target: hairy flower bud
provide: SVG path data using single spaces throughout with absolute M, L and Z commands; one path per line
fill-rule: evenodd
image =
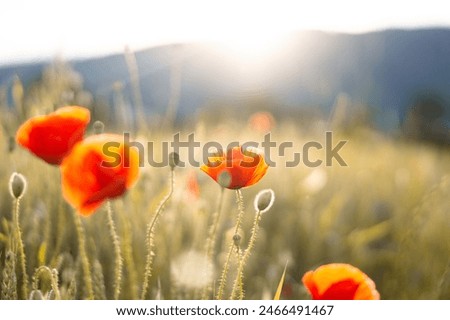
M 95 134 L 100 134 L 104 132 L 104 127 L 105 127 L 103 122 L 101 121 L 95 121 L 93 125 L 94 130 Z
M 44 300 L 44 297 L 41 291 L 42 290 L 32 290 L 30 294 L 29 300 Z
M 27 182 L 24 176 L 23 175 L 16 172 L 14 172 L 11 176 L 9 182 L 9 190 L 12 197 L 16 199 L 20 199 L 25 193 L 27 188 Z
M 16 146 L 16 142 L 14 137 L 9 137 L 8 142 L 8 152 L 11 153 L 15 150 Z
M 221 187 L 226 188 L 228 188 L 230 185 L 232 181 L 232 178 L 229 172 L 226 171 L 222 171 L 219 175 L 217 181 Z
M 238 234 L 234 234 L 233 237 L 233 242 L 236 247 L 239 247 L 240 246 L 241 236 Z
M 179 154 L 175 152 L 171 152 L 169 155 L 169 166 L 170 166 L 172 170 L 180 163 L 180 158 Z
M 261 212 L 259 213 L 264 213 L 268 211 L 272 206 L 274 202 L 275 198 L 274 190 L 270 189 L 266 189 L 261 191 L 256 195 L 254 203 L 255 210 Z

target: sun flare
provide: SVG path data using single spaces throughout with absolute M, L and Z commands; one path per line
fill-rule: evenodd
M 283 40 L 286 35 L 282 33 L 270 32 L 267 30 L 259 31 L 242 29 L 240 32 L 234 32 L 224 36 L 217 42 L 224 47 L 223 48 L 239 62 L 247 64 L 258 64 L 268 60 L 283 49 Z

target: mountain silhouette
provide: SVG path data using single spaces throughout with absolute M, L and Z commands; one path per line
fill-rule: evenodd
M 281 107 L 291 108 L 314 107 L 327 111 L 331 110 L 337 97 L 344 94 L 354 102 L 374 109 L 382 125 L 389 126 L 393 118 L 400 123 L 406 118 L 409 111 L 421 97 L 436 96 L 442 101 L 443 110 L 441 119 L 447 131 L 450 115 L 450 29 L 415 29 L 411 30 L 389 30 L 360 34 L 347 34 L 306 31 L 293 34 L 286 39 L 284 47 L 279 49 L 268 61 L 241 61 L 235 56 L 228 54 L 221 45 L 210 43 L 194 43 L 170 45 L 151 48 L 134 53 L 138 74 L 143 106 L 148 113 L 164 114 L 173 93 L 174 72 L 178 72 L 179 94 L 177 101 L 179 116 L 186 116 L 215 101 L 237 101 L 259 95 L 269 97 Z M 69 61 L 73 68 L 83 77 L 84 87 L 95 95 L 111 101 L 115 82 L 122 82 L 124 98 L 132 101 L 132 84 L 125 54 L 114 55 Z M 15 74 L 27 85 L 38 78 L 48 61 L 0 67 L 0 85 L 9 87 Z

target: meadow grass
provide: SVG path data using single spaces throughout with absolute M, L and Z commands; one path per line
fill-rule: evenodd
M 68 299 L 114 299 L 136 299 L 140 297 L 164 299 L 189 299 L 212 298 L 216 296 L 223 265 L 229 259 L 229 272 L 219 297 L 258 299 L 273 299 L 284 267 L 288 261 L 281 299 L 309 299 L 301 281 L 303 273 L 325 263 L 340 262 L 349 263 L 361 269 L 374 280 L 383 299 L 450 299 L 450 240 L 449 236 L 450 150 L 421 143 L 392 138 L 362 127 L 349 130 L 334 129 L 334 139 L 349 140 L 341 154 L 349 166 L 338 166 L 310 168 L 302 165 L 287 169 L 276 156 L 277 166 L 269 168 L 265 177 L 255 185 L 241 190 L 238 210 L 235 200 L 235 192 L 223 188 L 197 168 L 177 168 L 173 186 L 168 174 L 170 168 L 143 167 L 137 184 L 124 196 L 107 203 L 114 214 L 116 236 L 109 235 L 108 216 L 100 212 L 87 217 L 73 217 L 74 211 L 62 198 L 59 171 L 20 148 L 11 148 L 11 137 L 20 122 L 13 110 L 3 108 L 0 136 L 0 196 L 0 290 L 2 299 L 18 299 L 25 292 L 32 292 L 33 296 Z M 263 141 L 263 134 L 249 127 L 245 119 L 219 117 L 217 125 L 201 119 L 182 129 L 182 133 L 195 132 L 202 142 L 213 140 L 226 144 L 231 141 Z M 323 141 L 325 128 L 303 128 L 293 119 L 280 119 L 271 131 L 275 141 L 292 141 L 297 147 L 310 140 Z M 19 221 L 15 221 L 16 204 L 8 192 L 8 181 L 13 172 L 20 172 L 28 180 L 28 190 L 21 199 Z M 269 188 L 277 195 L 272 208 L 261 217 L 252 205 L 258 191 Z M 135 133 L 136 139 L 154 141 L 156 146 L 174 134 L 148 127 Z M 242 248 L 237 250 L 237 257 L 228 258 L 230 246 L 238 229 L 240 246 L 251 243 L 251 255 Z M 20 225 L 26 273 L 22 272 L 21 250 L 17 246 L 16 225 Z M 193 171 L 199 185 L 199 196 L 193 193 L 187 182 Z M 84 234 L 83 244 L 86 252 L 80 251 L 80 229 Z M 236 215 L 240 217 L 236 228 Z
M 397 299 L 408 298 L 449 298 L 448 270 L 450 246 L 448 235 L 449 225 L 449 153 L 429 146 L 392 140 L 370 132 L 342 136 L 349 140 L 343 155 L 350 167 L 289 168 L 277 167 L 269 169 L 267 175 L 259 184 L 243 190 L 246 211 L 242 221 L 243 240 L 249 241 L 254 215 L 251 203 L 256 193 L 263 188 L 270 187 L 278 194 L 274 207 L 261 222 L 260 237 L 245 268 L 245 297 L 258 299 L 265 298 L 264 292 L 274 293 L 285 262 L 289 261 L 285 284 L 290 288 L 287 298 L 306 298 L 300 279 L 303 272 L 323 263 L 346 262 L 358 266 L 373 278 L 383 298 Z M 6 258 L 14 238 L 13 216 L 14 206 L 7 189 L 9 177 L 14 170 L 27 177 L 29 188 L 21 203 L 20 222 L 27 261 L 27 273 L 30 277 L 40 265 L 55 268 L 61 276 L 59 283 L 62 297 L 66 299 L 74 280 L 78 289 L 75 298 L 87 298 L 87 287 L 83 284 L 82 259 L 78 247 L 77 228 L 71 216 L 73 209 L 62 200 L 58 170 L 29 155 L 23 150 L 18 149 L 3 157 L 0 174 L 4 182 L 0 189 L 2 194 L 1 211 L 0 244 L 2 275 L 2 287 L 15 280 L 5 278 L 8 263 Z M 188 251 L 203 252 L 208 233 L 208 222 L 214 210 L 221 187 L 198 171 L 200 199 L 191 197 L 185 180 L 190 169 L 178 169 L 173 198 L 166 206 L 166 213 L 161 217 L 154 238 L 154 264 L 149 287 L 153 298 L 159 289 L 163 298 L 199 298 L 194 295 L 198 289 L 171 272 L 177 257 Z M 117 222 L 117 230 L 121 239 L 122 251 L 127 251 L 120 298 L 134 298 L 140 294 L 145 268 L 146 246 L 145 225 L 150 221 L 160 199 L 165 195 L 167 182 L 167 169 L 143 168 L 138 184 L 124 197 L 110 202 L 114 211 L 125 218 Z M 97 262 L 93 286 L 104 288 L 95 298 L 113 298 L 114 288 L 115 249 L 107 228 L 107 219 L 102 213 L 86 218 L 80 217 L 84 226 L 88 260 Z M 235 207 L 232 190 L 225 190 L 222 216 L 216 231 L 217 239 L 214 258 L 214 276 L 209 281 L 216 281 L 230 243 L 227 237 L 235 219 Z M 21 292 L 23 277 L 18 277 L 16 292 Z M 4 135 L 0 147 L 7 150 L 6 140 Z M 196 271 L 201 273 L 205 266 L 199 265 Z M 230 270 L 234 273 L 238 266 L 230 265 Z M 245 138 L 245 132 L 241 132 L 239 139 Z M 298 132 L 298 140 L 306 139 Z

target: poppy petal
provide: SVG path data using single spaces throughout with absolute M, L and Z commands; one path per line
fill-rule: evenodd
M 88 215 L 93 213 L 105 200 L 121 196 L 134 184 L 138 177 L 139 165 L 139 157 L 137 151 L 123 144 L 123 139 L 120 135 L 102 134 L 100 135 L 92 136 L 77 144 L 72 151 L 63 161 L 61 165 L 62 181 L 62 189 L 64 198 L 83 215 Z M 108 143 L 110 143 L 111 148 L 109 148 Z
M 313 299 L 332 300 L 351 300 L 374 299 L 379 299 L 380 297 L 378 292 L 375 288 L 375 284 L 368 276 L 358 269 L 348 264 L 343 264 L 336 263 L 332 264 L 324 265 L 313 271 L 308 271 L 302 278 L 303 283 L 310 293 Z
M 50 164 L 59 165 L 64 157 L 68 154 L 76 143 L 82 140 L 87 126 L 90 120 L 90 113 L 88 109 L 76 106 L 63 107 L 54 112 L 47 115 L 37 116 L 28 120 L 20 126 L 16 134 L 16 139 L 17 143 L 27 149 L 38 157 Z
M 265 162 L 263 157 L 259 150 L 253 149 L 251 151 L 242 151 L 241 147 L 234 147 L 228 151 L 226 155 L 210 157 L 207 164 L 202 165 L 200 169 L 209 175 L 213 179 L 218 183 L 218 178 L 222 172 L 228 172 L 231 178 L 231 183 L 226 187 L 229 189 L 238 189 L 250 186 L 258 182 L 266 173 L 268 166 Z

